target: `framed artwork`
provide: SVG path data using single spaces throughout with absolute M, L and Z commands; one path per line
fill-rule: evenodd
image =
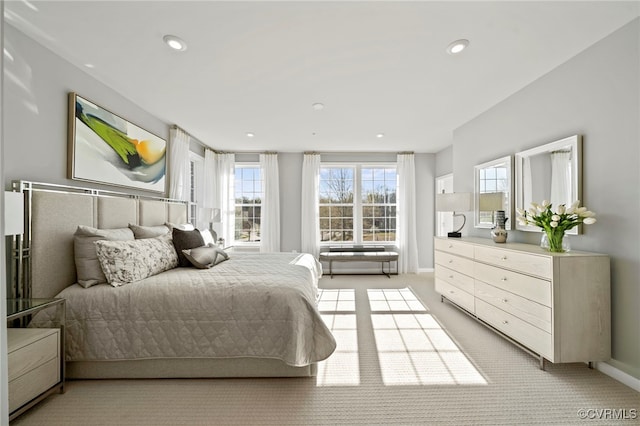
M 68 175 L 71 179 L 165 193 L 167 141 L 133 124 L 119 116 L 74 93 L 69 93 Z

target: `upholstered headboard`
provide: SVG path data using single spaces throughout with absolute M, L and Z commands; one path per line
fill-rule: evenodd
M 22 279 L 22 292 L 24 297 L 52 297 L 68 286 L 76 282 L 73 235 L 78 225 L 84 225 L 100 228 L 116 228 L 127 227 L 129 223 L 148 226 L 159 225 L 169 222 L 184 224 L 187 220 L 188 203 L 175 200 L 80 188 L 20 181 L 14 184 L 14 189 L 17 185 L 25 193 L 25 233 L 22 244 L 28 249 L 22 252 L 30 253 L 30 261 L 24 262 L 25 268 Z

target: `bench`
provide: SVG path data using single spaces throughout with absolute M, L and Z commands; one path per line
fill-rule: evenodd
M 330 248 L 330 251 L 320 253 L 319 257 L 321 261 L 327 261 L 329 264 L 329 272 L 332 279 L 333 276 L 332 266 L 333 262 L 352 262 L 356 261 L 375 262 L 380 262 L 382 274 L 390 278 L 391 268 L 391 262 L 396 261 L 396 276 L 397 274 L 397 269 L 398 253 L 393 251 L 384 251 L 384 246 L 366 246 L 364 247 L 348 247 Z M 387 265 L 387 273 L 384 267 L 385 262 Z

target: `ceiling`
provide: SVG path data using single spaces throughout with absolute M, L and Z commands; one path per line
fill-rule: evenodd
M 452 143 L 452 131 L 640 15 L 638 2 L 482 2 L 385 2 L 303 1 L 293 2 L 135 1 L 50 1 L 14 0 L 5 2 L 5 20 L 161 120 L 178 125 L 204 143 L 216 149 L 236 151 L 396 151 L 437 152 Z M 161 40 L 168 33 L 186 40 L 189 48 L 183 52 L 172 51 Z M 469 48 L 456 56 L 446 53 L 448 43 L 463 38 L 470 40 Z M 313 103 L 324 103 L 322 111 L 312 108 Z

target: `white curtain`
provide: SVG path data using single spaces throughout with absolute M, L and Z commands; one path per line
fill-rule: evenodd
M 203 183 L 204 181 L 202 207 L 208 209 L 216 207 L 216 191 L 214 183 L 216 180 L 216 155 L 214 151 L 209 149 L 205 149 L 205 153 L 203 171 Z
M 190 135 L 181 129 L 173 126 L 170 130 L 170 154 L 168 163 L 169 181 L 169 198 L 188 201 L 190 197 L 188 184 L 190 175 L 190 160 L 189 155 Z
M 397 221 L 396 225 L 397 229 L 397 241 L 399 250 L 398 273 L 418 273 L 418 257 L 416 219 L 416 202 L 415 169 L 414 154 L 398 154 L 397 159 L 397 173 L 398 177 L 397 200 Z
M 552 203 L 554 212 L 558 206 L 562 204 L 569 206 L 576 200 L 570 200 L 571 192 L 571 152 L 558 151 L 551 153 L 551 189 L 550 202 Z
M 235 239 L 234 227 L 235 215 L 234 184 L 235 155 L 230 153 L 213 153 L 214 162 L 213 197 L 213 209 L 217 212 L 219 208 L 220 222 L 216 224 L 217 219 L 214 220 L 214 229 L 219 237 L 225 238 L 226 244 L 231 244 Z
M 533 197 L 533 184 L 531 164 L 530 157 L 526 157 L 522 160 L 522 164 L 523 170 L 522 169 L 523 185 L 522 184 L 523 191 L 523 203 L 522 208 L 526 210 L 530 208 L 532 202 L 534 202 Z M 538 203 L 543 200 L 537 200 Z
M 320 154 L 304 154 L 302 173 L 301 232 L 301 251 L 312 254 L 316 259 L 319 255 L 320 232 L 319 227 L 319 186 L 320 158 Z
M 261 240 L 260 247 L 261 252 L 280 252 L 280 216 L 279 185 L 278 156 L 274 153 L 260 154 L 260 164 L 262 171 L 264 199 L 262 199 L 260 229 Z

